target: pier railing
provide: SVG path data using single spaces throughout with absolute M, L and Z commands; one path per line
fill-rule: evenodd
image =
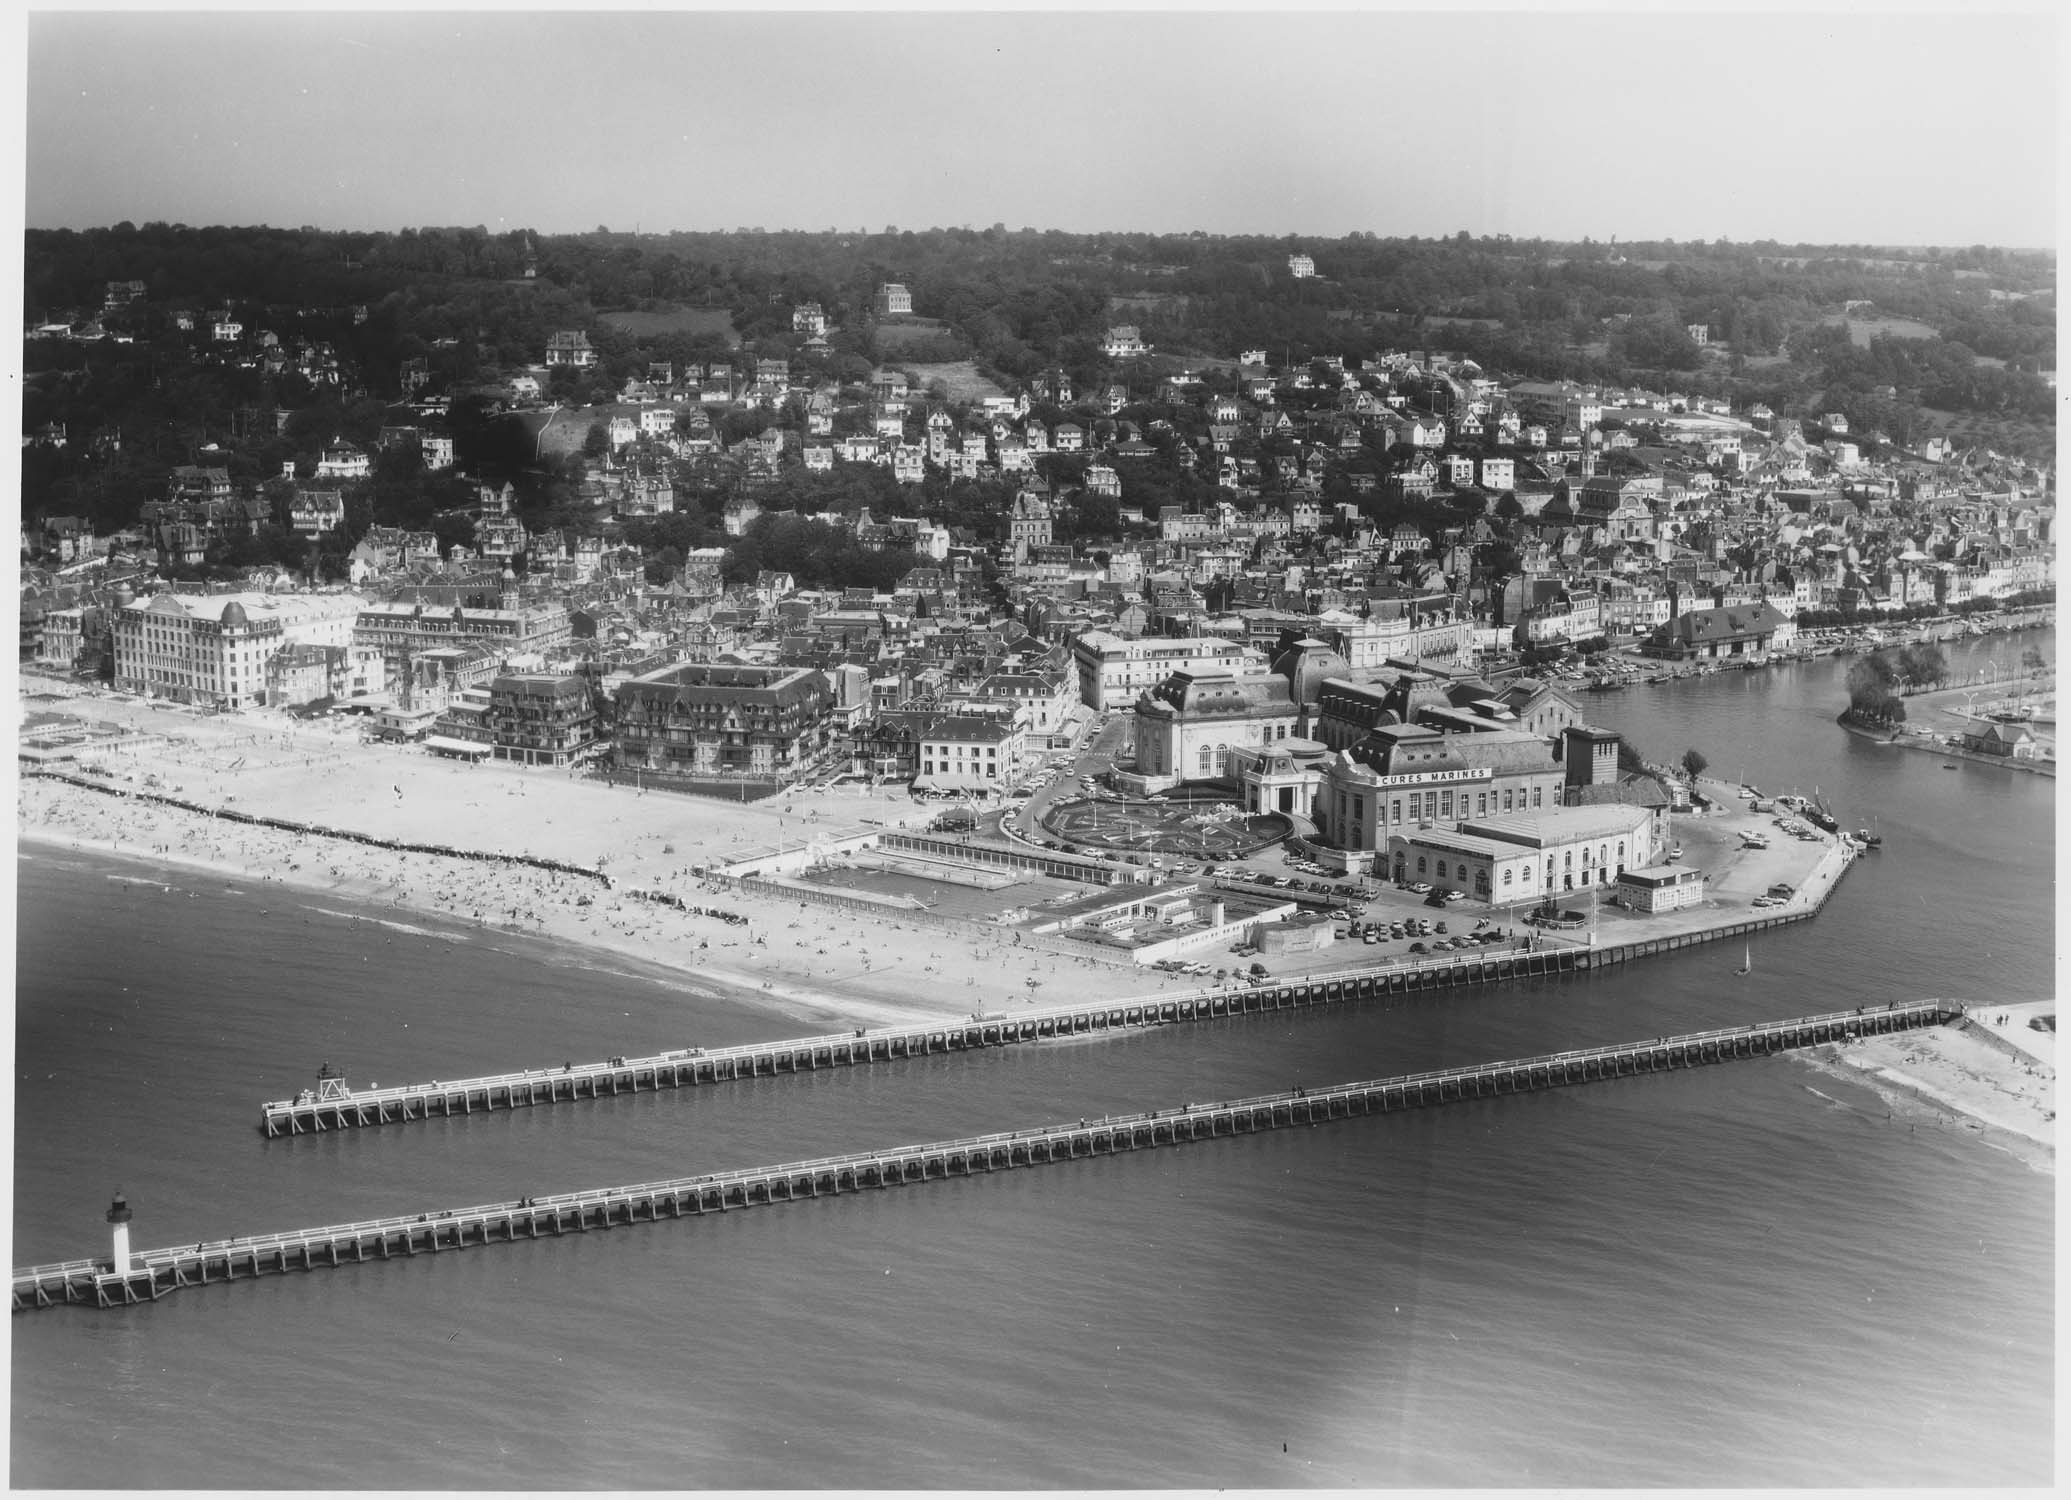
M 265 1102 L 259 1127 L 269 1136 L 293 1135 L 590 1099 L 907 1058 L 934 1053 L 1013 1045 L 1065 1036 L 1207 1020 L 1317 1004 L 1357 1002 L 1428 989 L 1589 971 L 1805 920 L 1819 913 L 1850 864 L 1838 843 L 1822 860 L 1797 901 L 1736 923 L 1601 946 L 1519 939 L 1426 957 L 1400 957 L 1283 979 L 1236 978 L 1215 986 L 1064 1006 L 995 1011 L 908 1025 L 707 1049 L 689 1048 L 640 1057 L 526 1069 L 476 1077 Z
M 111 1306 L 151 1300 L 179 1287 L 589 1230 L 894 1186 L 1368 1115 L 1703 1065 L 1955 1020 L 1963 1007 L 1946 1001 L 1921 1001 L 1685 1034 L 1310 1089 L 1301 1088 L 1217 1103 L 1188 1103 L 1152 1111 L 820 1157 L 779 1164 L 336 1224 L 145 1251 L 120 1272 L 109 1262 L 77 1260 L 14 1270 L 11 1295 L 17 1311 L 65 1302 Z
M 272 1137 L 560 1103 L 966 1050 L 1013 1045 L 1073 1035 L 1183 1023 L 1316 1004 L 1356 1001 L 1430 988 L 1554 974 L 1576 966 L 1577 950 L 1527 944 L 1521 939 L 1443 955 L 1385 961 L 1283 980 L 1236 980 L 1220 985 L 1079 1004 L 986 1012 L 935 1021 L 712 1048 L 685 1048 L 649 1055 L 514 1070 L 479 1076 L 301 1096 L 262 1103 L 261 1129 Z

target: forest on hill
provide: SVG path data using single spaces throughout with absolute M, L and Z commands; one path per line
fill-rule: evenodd
M 24 513 L 82 513 L 119 526 L 162 489 L 168 468 L 204 455 L 254 485 L 334 435 L 371 443 L 413 364 L 453 401 L 451 421 L 462 464 L 516 465 L 484 418 L 502 381 L 539 362 L 553 332 L 582 329 L 599 355 L 594 370 L 554 370 L 549 394 L 569 404 L 608 400 L 652 365 L 783 358 L 815 380 L 854 384 L 883 364 L 968 366 L 973 380 L 1013 390 L 1047 369 L 1063 370 L 1083 397 L 1107 381 L 1187 365 L 1223 381 L 1239 352 L 1261 348 L 1278 367 L 1334 355 L 1354 366 L 1381 347 L 1461 352 L 1499 376 L 1636 382 L 1769 405 L 1781 414 L 1846 413 L 1853 427 L 1908 441 L 1936 430 L 2041 458 L 2054 451 L 2055 258 L 1989 247 L 1824 247 L 1768 243 L 1567 243 L 1494 237 L 1419 238 L 1084 234 L 1026 229 L 542 234 L 449 226 L 382 232 L 125 223 L 97 229 L 26 231 L 24 308 L 35 337 L 25 341 L 24 435 L 62 431 L 67 441 L 24 451 Z M 334 352 L 336 379 L 223 356 L 211 347 L 208 319 L 219 312 L 288 346 Z M 418 525 L 452 500 L 439 485 L 392 474 L 383 516 Z M 1135 324 L 1157 357 L 1123 367 L 1100 352 L 1107 328 Z M 831 324 L 824 350 L 791 328 L 794 307 L 817 301 Z M 888 282 L 911 291 L 914 318 L 879 318 L 875 294 Z M 729 413 L 721 435 L 735 441 L 763 423 Z M 108 288 L 132 283 L 142 293 L 117 305 Z M 1293 255 L 1310 257 L 1315 275 L 1294 275 Z

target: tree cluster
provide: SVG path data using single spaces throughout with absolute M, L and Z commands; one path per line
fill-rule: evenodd
M 728 553 L 721 571 L 727 584 L 750 583 L 764 570 L 789 573 L 800 588 L 821 589 L 869 588 L 879 592 L 888 591 L 921 561 L 911 553 L 867 548 L 858 542 L 852 530 L 803 516 L 764 515 L 757 518 Z

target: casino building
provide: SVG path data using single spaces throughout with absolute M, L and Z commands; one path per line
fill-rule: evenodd
M 1116 778 L 1131 790 L 1158 792 L 1181 781 L 1242 779 L 1235 755 L 1307 738 L 1320 692 L 1349 670 L 1342 656 L 1320 640 L 1289 638 L 1270 659 L 1255 649 L 1244 666 L 1221 664 L 1174 669 L 1140 694 L 1135 707 L 1136 768 L 1133 776 Z M 1246 806 L 1294 811 L 1296 806 L 1252 798 Z
M 1164 786 L 1181 781 L 1219 779 L 1231 773 L 1231 751 L 1258 748 L 1297 734 L 1300 715 L 1285 679 L 1276 675 L 1237 676 L 1228 672 L 1179 672 L 1173 673 L 1138 699 L 1135 718 L 1137 776 Z

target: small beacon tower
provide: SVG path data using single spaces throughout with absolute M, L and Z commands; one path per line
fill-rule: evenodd
M 129 1223 L 133 1216 L 123 1194 L 118 1190 L 105 1218 L 112 1227 L 112 1272 L 118 1276 L 127 1276 L 132 1269 L 129 1239 Z

